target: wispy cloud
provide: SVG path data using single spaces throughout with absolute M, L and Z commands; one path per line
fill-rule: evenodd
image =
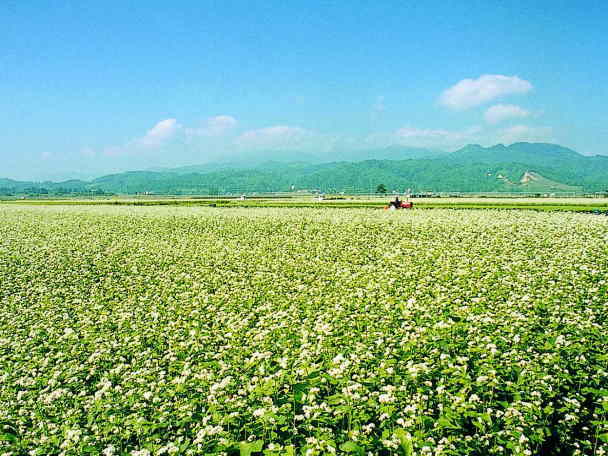
M 215 137 L 224 135 L 236 127 L 238 122 L 234 117 L 227 115 L 219 115 L 207 119 L 202 126 L 194 128 L 187 128 L 185 131 L 187 136 L 208 136 Z
M 235 143 L 237 146 L 247 148 L 266 148 L 270 149 L 283 148 L 291 149 L 298 148 L 314 137 L 314 133 L 303 128 L 294 126 L 278 125 L 264 128 L 246 131 L 236 138 Z
M 394 143 L 413 147 L 440 148 L 449 150 L 457 148 L 476 139 L 481 131 L 480 127 L 475 126 L 462 130 L 432 129 L 423 129 L 408 126 L 400 128 L 393 133 Z
M 490 107 L 485 111 L 484 116 L 485 121 L 490 124 L 496 124 L 509 119 L 516 118 L 523 118 L 529 116 L 530 112 L 516 105 L 499 104 Z
M 539 142 L 553 142 L 553 131 L 550 127 L 522 125 L 517 125 L 506 128 L 483 127 L 475 125 L 465 129 L 458 130 L 421 128 L 406 126 L 389 133 L 381 133 L 370 135 L 364 141 L 372 147 L 383 147 L 395 145 L 452 151 L 469 144 L 480 144 L 486 146 L 494 145 L 498 143 L 509 144 L 520 141 Z
M 521 141 L 538 142 L 550 142 L 554 140 L 553 135 L 553 129 L 550 127 L 539 126 L 539 127 L 524 125 L 516 125 L 499 131 L 496 140 L 498 142 L 508 144 Z
M 459 110 L 466 109 L 488 102 L 497 98 L 512 94 L 522 94 L 530 91 L 533 87 L 529 81 L 522 79 L 517 76 L 493 75 L 483 75 L 476 79 L 464 79 L 444 91 L 441 95 L 439 100 L 441 104 L 451 109 Z
M 123 144 L 106 147 L 98 152 L 89 147 L 81 149 L 81 155 L 103 161 L 104 157 L 116 163 L 121 161 L 143 159 L 168 160 L 188 159 L 194 162 L 219 156 L 260 153 L 264 151 L 281 151 L 326 154 L 330 160 L 335 152 L 352 151 L 363 148 L 399 145 L 451 151 L 471 143 L 492 145 L 498 142 L 509 143 L 520 141 L 551 141 L 553 134 L 551 128 L 522 125 L 501 129 L 494 126 L 507 118 L 521 118 L 529 115 L 528 111 L 516 105 L 497 104 L 486 110 L 484 115 L 487 125 L 476 125 L 461 129 L 437 128 L 424 128 L 407 125 L 392 131 L 375 133 L 365 137 L 356 134 L 344 135 L 323 133 L 292 125 L 275 125 L 237 133 L 238 122 L 233 116 L 220 115 L 209 118 L 198 127 L 185 128 L 174 118 L 165 119 L 158 122 L 143 135 Z M 383 99 L 378 97 L 376 110 L 382 110 Z

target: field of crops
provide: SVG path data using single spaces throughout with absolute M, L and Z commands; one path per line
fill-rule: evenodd
M 75 198 L 53 199 L 37 199 L 0 201 L 0 204 L 82 206 L 97 205 L 134 206 L 208 206 L 229 208 L 242 207 L 267 208 L 325 208 L 358 209 L 371 208 L 382 209 L 396 196 L 388 195 L 373 197 L 340 195 L 326 196 L 324 200 L 309 195 L 300 197 L 285 197 L 275 198 L 269 197 L 249 198 L 242 201 L 238 198 L 204 197 L 189 198 L 185 197 L 152 197 L 148 196 L 81 199 Z M 474 198 L 453 198 L 443 197 L 441 198 L 413 198 L 412 201 L 417 209 L 491 209 L 530 210 L 552 212 L 575 212 L 608 214 L 608 198 L 532 198 L 528 197 L 516 198 Z
M 243 201 L 247 202 L 264 201 L 280 201 L 302 203 L 319 201 L 319 195 L 271 197 L 260 196 L 256 197 L 248 196 L 242 201 L 240 197 L 218 196 L 176 196 L 133 195 L 129 196 L 98 197 L 80 198 L 75 197 L 53 198 L 34 198 L 22 199 L 15 197 L 4 200 L 0 199 L 0 204 L 15 203 L 19 205 L 32 204 L 52 205 L 57 204 L 107 204 L 111 205 L 119 203 L 148 203 L 152 205 L 162 205 L 162 203 L 174 203 L 178 205 L 182 203 L 191 203 L 213 201 L 236 202 Z M 608 197 L 435 197 L 417 197 L 410 199 L 421 204 L 433 203 L 438 204 L 494 205 L 512 204 L 535 205 L 588 205 L 608 207 Z M 385 203 L 394 198 L 394 194 L 372 196 L 363 195 L 324 195 L 322 202 L 327 203 L 353 202 Z M 407 197 L 403 195 L 398 196 L 402 199 Z
M 0 204 L 0 455 L 309 455 L 512 455 L 565 454 L 604 455 L 608 453 L 608 217 L 584 214 L 488 210 L 418 210 L 393 212 L 370 209 L 307 209 L 99 206 L 21 206 Z

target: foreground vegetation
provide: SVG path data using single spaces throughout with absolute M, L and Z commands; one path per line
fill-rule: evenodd
M 0 455 L 56 455 L 267 454 L 340 454 L 471 455 L 494 454 L 605 454 L 608 450 L 608 263 L 608 219 L 585 214 L 518 211 L 403 211 L 178 207 L 42 206 L 3 205 L 0 214 Z

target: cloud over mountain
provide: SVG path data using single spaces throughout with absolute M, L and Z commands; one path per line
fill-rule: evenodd
M 187 128 L 185 131 L 188 136 L 221 136 L 225 134 L 236 126 L 238 122 L 235 118 L 229 115 L 218 115 L 207 119 L 202 126 L 193 128 Z
M 429 129 L 410 127 L 402 127 L 395 131 L 394 136 L 394 141 L 398 144 L 416 147 L 441 148 L 452 149 L 473 141 L 476 136 L 480 131 L 479 127 L 474 126 L 464 130 Z
M 526 110 L 516 105 L 498 104 L 488 108 L 485 112 L 484 116 L 485 122 L 492 124 L 496 124 L 508 119 L 515 118 L 521 118 L 526 117 L 530 115 L 529 111 Z
M 533 87 L 529 81 L 522 79 L 517 76 L 493 75 L 487 74 L 475 79 L 464 79 L 444 91 L 441 95 L 439 100 L 441 104 L 451 109 L 459 110 L 466 109 L 483 104 L 497 98 L 512 94 L 522 94 L 530 91 Z
M 502 130 L 497 138 L 501 143 L 508 144 L 524 141 L 535 142 L 548 142 L 553 140 L 553 128 L 540 126 L 539 127 L 524 125 L 516 125 Z
M 243 133 L 235 140 L 236 145 L 241 147 L 260 148 L 292 148 L 300 146 L 313 136 L 313 133 L 301 127 L 282 125 L 277 125 L 258 129 L 250 130 Z

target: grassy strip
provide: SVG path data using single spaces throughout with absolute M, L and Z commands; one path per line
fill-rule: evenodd
M 69 206 L 92 205 L 135 206 L 200 206 L 233 207 L 278 208 L 374 208 L 378 209 L 386 207 L 386 202 L 382 201 L 374 202 L 367 201 L 361 202 L 355 201 L 323 202 L 256 200 L 210 200 L 156 200 L 152 201 L 120 200 L 34 200 L 5 201 L 1 204 L 38 205 L 62 205 Z M 580 212 L 608 212 L 608 203 L 580 204 L 567 204 L 518 202 L 492 203 L 469 202 L 453 203 L 437 202 L 432 202 L 414 203 L 416 208 L 423 209 L 485 209 L 532 210 L 553 212 L 557 211 Z

